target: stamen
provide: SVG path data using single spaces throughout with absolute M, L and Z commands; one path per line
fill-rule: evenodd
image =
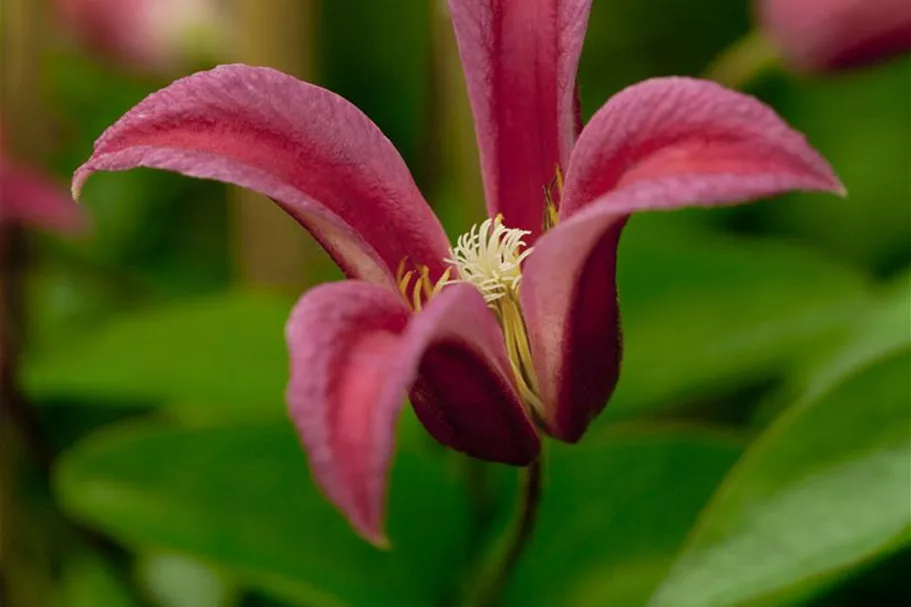
M 556 226 L 559 220 L 558 210 L 558 206 L 555 198 L 562 200 L 564 183 L 562 171 L 558 164 L 555 169 L 555 177 L 551 182 L 543 187 L 544 196 L 545 202 L 542 229 L 545 232 Z
M 407 304 L 416 312 L 420 312 L 424 304 L 440 292 L 445 285 L 449 283 L 449 279 L 452 273 L 452 268 L 447 268 L 435 283 L 431 280 L 429 268 L 424 265 L 417 266 L 416 270 L 404 271 L 408 260 L 406 256 L 398 265 L 395 279 L 399 290 Z
M 446 283 L 469 283 L 477 288 L 497 318 L 502 328 L 509 362 L 513 372 L 520 398 L 534 413 L 540 414 L 542 409 L 525 323 L 521 312 L 518 294 L 521 280 L 522 263 L 532 252 L 534 248 L 527 247 L 523 239 L 531 233 L 523 230 L 506 228 L 502 222 L 502 214 L 472 227 L 470 231 L 459 238 L 448 262 L 458 270 L 458 277 Z
M 532 252 L 532 248 L 526 248 L 523 238 L 531 233 L 523 230 L 506 228 L 502 222 L 502 214 L 472 227 L 469 232 L 459 237 L 452 251 L 452 257 L 445 260 L 457 269 L 459 278 L 450 282 L 463 282 L 472 284 L 479 290 L 488 304 L 517 291 L 521 276 L 521 265 Z

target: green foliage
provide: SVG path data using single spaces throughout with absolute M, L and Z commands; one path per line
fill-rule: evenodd
M 907 431 L 911 422 L 911 353 L 908 348 L 907 315 L 896 322 L 887 316 L 882 322 L 894 331 L 903 331 L 904 347 L 891 354 L 872 353 L 863 364 L 843 365 L 844 353 L 858 350 L 851 347 L 838 353 L 831 363 L 843 373 L 834 381 L 828 368 L 822 368 L 824 390 L 811 389 L 810 395 L 783 414 L 751 447 L 722 485 L 703 515 L 676 566 L 650 604 L 656 606 L 738 605 L 790 591 L 804 584 L 819 584 L 819 580 L 890 549 L 898 541 L 908 541 L 908 479 L 911 474 L 911 440 Z M 870 334 L 864 334 L 860 347 L 869 348 Z
M 671 225 L 677 213 L 634 218 L 621 244 L 618 278 L 625 346 L 622 377 L 607 415 L 626 415 L 649 407 L 710 395 L 773 377 L 787 361 L 856 313 L 867 299 L 865 281 L 855 273 L 806 250 L 777 241 L 734 238 Z
M 820 81 L 790 80 L 770 83 L 761 91 L 785 117 L 805 131 L 809 139 L 830 161 L 848 190 L 848 197 L 841 199 L 811 194 L 790 194 L 777 213 L 768 213 L 763 221 L 773 229 L 810 240 L 834 257 L 887 274 L 902 270 L 911 260 L 911 180 L 907 179 L 911 158 L 908 134 L 911 130 L 911 88 L 907 85 L 911 60 L 904 58 L 885 65 Z
M 149 424 L 111 428 L 70 451 L 58 467 L 56 482 L 60 502 L 72 515 L 143 551 L 162 550 L 188 554 L 234 573 L 241 580 L 307 605 L 369 605 L 379 600 L 396 605 L 425 605 L 438 601 L 452 583 L 466 552 L 467 508 L 463 492 L 441 458 L 428 459 L 405 452 L 399 454 L 393 475 L 388 530 L 394 548 L 386 552 L 377 550 L 358 538 L 313 485 L 298 441 L 288 424 L 264 425 L 241 424 L 200 429 L 182 429 Z
M 96 607 L 100 605 L 107 607 L 139 607 L 139 603 L 133 595 L 129 586 L 115 571 L 113 566 L 104 559 L 88 550 L 70 556 L 63 565 L 61 573 L 61 580 L 56 599 L 56 607 Z
M 594 604 L 641 605 L 661 580 L 698 513 L 742 449 L 738 441 L 689 428 L 665 429 L 632 426 L 618 427 L 595 440 L 575 447 L 555 447 L 545 470 L 547 481 L 537 532 L 511 586 L 506 604 L 586 606 Z
M 283 394 L 288 364 L 283 338 L 284 324 L 293 301 L 282 297 L 239 292 L 215 297 L 144 310 L 114 321 L 108 326 L 72 341 L 69 349 L 59 348 L 46 355 L 27 359 L 23 373 L 24 387 L 36 400 L 65 395 L 101 405 L 115 405 L 132 401 L 142 404 L 171 403 L 176 415 L 186 418 L 216 420 L 234 417 L 255 418 L 260 417 L 275 418 L 284 416 Z

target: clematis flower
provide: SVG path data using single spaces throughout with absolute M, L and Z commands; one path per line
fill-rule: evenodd
M 215 55 L 221 42 L 221 32 L 227 31 L 224 21 L 225 0 L 53 0 L 53 5 L 65 28 L 91 50 L 121 65 L 154 72 L 170 72 L 193 59 Z
M 771 38 L 794 67 L 807 72 L 827 71 L 867 64 L 911 50 L 911 5 L 905 0 L 760 0 L 757 5 L 760 22 Z
M 474 115 L 489 217 L 451 245 L 391 142 L 357 108 L 331 92 L 263 67 L 225 66 L 180 80 L 142 101 L 101 136 L 90 159 L 74 174 L 74 195 L 93 172 L 152 167 L 249 187 L 273 199 L 326 248 L 351 280 L 319 286 L 302 295 L 286 326 L 292 365 L 286 399 L 318 483 L 362 535 L 381 545 L 384 504 L 395 422 L 407 394 L 421 423 L 438 442 L 473 457 L 520 466 L 536 460 L 542 435 L 575 443 L 608 401 L 619 374 L 620 342 L 615 273 L 618 239 L 628 216 L 635 211 L 738 203 L 795 189 L 838 191 L 842 188 L 825 161 L 770 109 L 754 99 L 709 82 L 685 78 L 657 78 L 632 86 L 610 99 L 581 131 L 575 96 L 575 75 L 589 12 L 590 0 L 449 0 Z

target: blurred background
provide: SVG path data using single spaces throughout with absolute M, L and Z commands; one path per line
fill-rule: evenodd
M 635 216 L 624 234 L 618 266 L 626 348 L 623 375 L 611 405 L 578 447 L 551 445 L 539 529 L 502 604 L 554 606 L 892 605 L 909 598 L 911 319 L 911 6 L 901 1 L 595 0 L 579 78 L 585 117 L 624 86 L 659 74 L 706 75 L 756 95 L 776 109 L 828 158 L 848 189 L 848 197 L 796 194 L 742 208 Z M 510 515 L 515 471 L 471 463 L 436 446 L 407 411 L 403 414 L 389 508 L 390 551 L 380 552 L 360 541 L 314 488 L 282 403 L 287 367 L 282 324 L 303 289 L 341 276 L 299 227 L 261 197 L 210 182 L 139 170 L 93 177 L 82 194 L 83 230 L 16 215 L 5 183 L 2 228 L 2 379 L 0 564 L 2 605 L 203 607 L 455 605 L 485 547 Z M 70 177 L 104 129 L 147 94 L 196 69 L 236 61 L 278 68 L 336 91 L 364 110 L 396 144 L 453 238 L 482 218 L 483 204 L 471 119 L 450 25 L 441 0 L 1 0 L 3 156 L 66 199 Z

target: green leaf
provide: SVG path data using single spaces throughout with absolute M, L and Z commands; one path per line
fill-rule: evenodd
M 118 576 L 111 565 L 99 556 L 88 551 L 82 551 L 74 554 L 65 561 L 62 567 L 58 589 L 57 607 L 96 607 L 100 605 L 107 607 L 137 607 L 138 605 L 125 581 Z
M 207 419 L 285 417 L 284 394 L 288 365 L 284 341 L 284 324 L 292 304 L 288 299 L 260 294 L 238 292 L 216 297 L 181 303 L 126 315 L 93 334 L 74 341 L 69 348 L 59 348 L 43 356 L 36 354 L 25 358 L 22 380 L 28 395 L 37 400 L 65 396 L 96 403 L 122 406 L 124 402 L 169 403 L 180 416 Z
M 430 461 L 403 451 L 394 465 L 388 531 L 394 548 L 381 552 L 354 535 L 337 511 L 322 496 L 310 480 L 303 453 L 289 425 L 238 425 L 203 429 L 177 429 L 165 427 L 117 427 L 91 437 L 64 456 L 56 473 L 56 487 L 62 506 L 74 516 L 141 550 L 181 553 L 231 572 L 238 580 L 307 605 L 424 605 L 438 603 L 464 558 L 467 521 L 464 495 L 440 460 Z
M 893 548 L 897 539 L 907 540 L 908 516 L 908 479 L 911 474 L 911 439 L 908 435 L 911 355 L 908 350 L 854 372 L 818 398 L 798 403 L 777 420 L 739 462 L 702 516 L 684 552 L 650 605 L 656 607 L 718 606 L 739 605 L 791 592 L 802 585 L 821 581 L 843 569 Z
M 508 604 L 581 606 L 596 605 L 642 605 L 670 567 L 677 550 L 712 491 L 742 450 L 736 441 L 700 431 L 645 429 L 619 426 L 595 440 L 569 447 L 555 447 L 549 463 L 538 525 L 510 588 Z
M 136 569 L 137 575 L 148 596 L 153 597 L 156 607 L 232 607 L 240 604 L 239 595 L 228 580 L 212 568 L 195 560 L 174 554 L 156 553 L 143 556 L 138 561 Z
M 803 249 L 777 241 L 735 237 L 673 226 L 679 219 L 675 212 L 633 218 L 620 246 L 618 271 L 619 293 L 624 339 L 624 357 L 620 383 L 607 411 L 608 416 L 623 416 L 660 404 L 676 404 L 682 400 L 709 395 L 720 395 L 741 384 L 761 381 L 781 371 L 801 351 L 852 317 L 868 298 L 866 281 L 849 269 L 831 263 Z
M 790 123 L 795 125 L 830 162 L 847 188 L 848 197 L 840 198 L 810 193 L 789 194 L 774 211 L 767 214 L 767 221 L 778 233 L 783 231 L 813 242 L 841 258 L 872 268 L 879 274 L 894 271 L 911 261 L 911 224 L 908 213 L 908 203 L 911 198 L 911 182 L 908 178 L 911 154 L 907 133 L 911 130 L 911 88 L 907 87 L 911 62 L 907 56 L 871 68 L 839 74 L 837 78 L 815 79 L 783 79 L 769 83 L 768 100 Z
M 772 393 L 760 407 L 754 419 L 755 426 L 763 428 L 788 405 L 798 400 L 807 400 L 817 398 L 850 375 L 878 360 L 882 360 L 911 347 L 911 274 L 900 279 L 880 290 L 872 300 L 804 357 L 796 360 L 788 371 L 788 379 L 782 390 Z
M 804 397 L 809 398 L 822 393 L 840 380 L 874 361 L 886 358 L 911 347 L 911 277 L 905 277 L 889 287 L 859 318 L 845 327 L 844 333 L 837 341 L 837 347 L 832 354 L 827 353 L 819 360 L 814 360 L 803 374 L 808 394 Z

